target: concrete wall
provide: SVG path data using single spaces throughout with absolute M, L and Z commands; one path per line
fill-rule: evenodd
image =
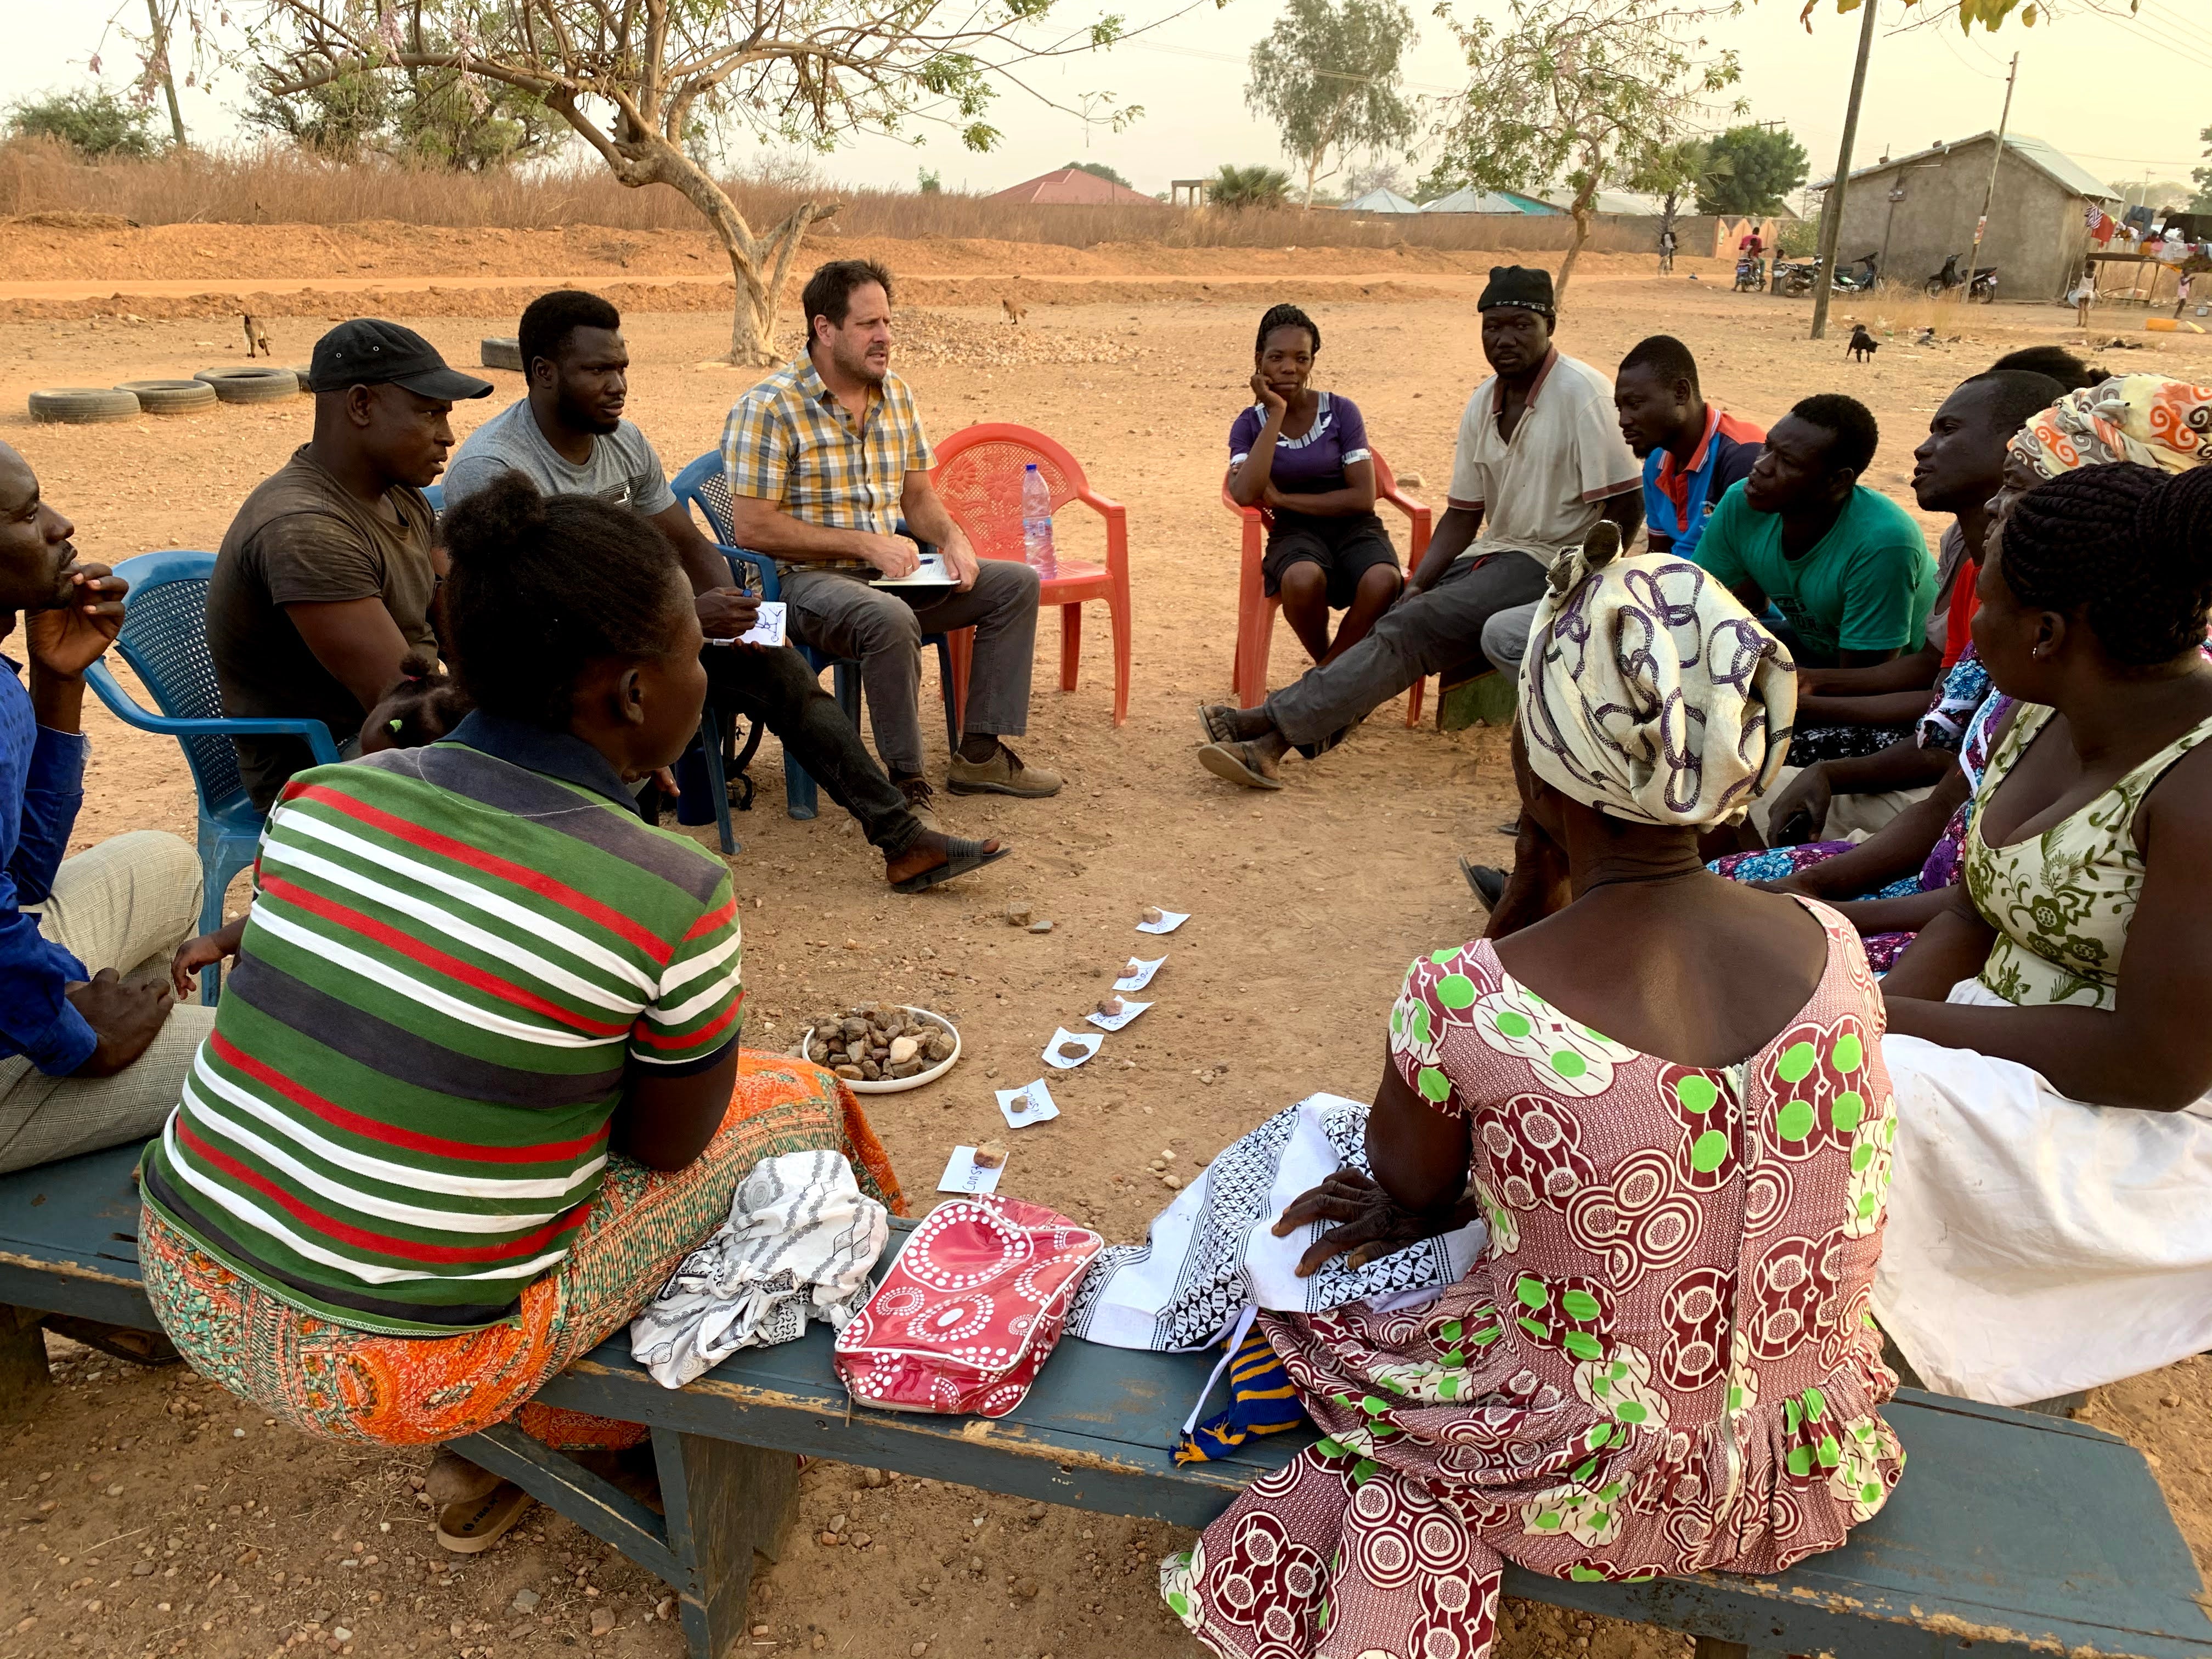
M 1942 269 L 1947 254 L 1957 253 L 1963 270 L 1990 175 L 1993 139 L 1953 147 L 1946 156 L 1852 179 L 1848 186 L 1837 251 L 1838 264 L 1846 267 L 1863 254 L 1889 250 L 1881 268 L 1888 281 L 1915 289 Z M 2009 149 L 1999 167 L 1988 228 L 1977 264 L 1998 267 L 2000 298 L 2030 301 L 2051 301 L 2063 295 L 2079 272 L 2087 240 L 2082 200 Z M 1893 205 L 1887 198 L 1893 185 L 1902 188 L 1904 198 Z
M 1570 216 L 1472 215 L 1422 216 L 1427 219 L 1455 225 L 1481 226 L 1480 247 L 1496 249 L 1564 252 L 1573 241 L 1574 222 Z M 1661 221 L 1657 216 L 1593 215 L 1586 248 L 1595 252 L 1650 252 L 1656 257 Z M 1678 214 L 1674 222 L 1680 253 L 1689 256 L 1734 258 L 1736 243 L 1749 221 L 1715 216 Z M 1779 223 L 1772 218 L 1759 221 L 1771 255 Z

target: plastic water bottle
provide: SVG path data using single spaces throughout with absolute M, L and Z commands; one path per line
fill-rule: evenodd
M 1027 464 L 1022 485 L 1021 509 L 1025 562 L 1046 580 L 1057 575 L 1054 545 L 1050 490 L 1035 463 Z

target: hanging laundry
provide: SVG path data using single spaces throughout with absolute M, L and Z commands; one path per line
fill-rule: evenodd
M 1326 1227 L 1317 1222 L 1284 1239 L 1274 1237 L 1271 1226 L 1289 1204 L 1343 1167 L 1371 1175 L 1364 1149 L 1367 1106 L 1333 1094 L 1318 1094 L 1282 1111 L 1222 1152 L 1151 1224 L 1145 1245 L 1113 1247 L 1100 1253 L 1076 1297 L 1066 1324 L 1069 1334 L 1108 1346 L 1176 1352 L 1203 1349 L 1219 1340 L 1246 1306 L 1306 1313 L 1457 1283 L 1487 1242 L 1486 1228 L 1480 1221 L 1351 1269 L 1340 1256 L 1308 1278 L 1297 1277 L 1296 1264 Z
M 888 1240 L 888 1214 L 884 1206 L 860 1194 L 847 1159 L 833 1151 L 815 1150 L 763 1159 L 739 1182 L 726 1222 L 690 1253 L 658 1296 L 630 1324 L 633 1355 L 665 1388 L 681 1389 L 743 1347 L 771 1346 L 799 1338 L 810 1318 L 842 1330 L 867 1300 L 870 1273 Z

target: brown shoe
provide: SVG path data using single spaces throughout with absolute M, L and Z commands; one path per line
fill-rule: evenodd
M 1053 771 L 1027 767 L 1012 750 L 1000 741 L 988 762 L 971 763 L 955 753 L 948 771 L 948 787 L 953 794 L 988 793 L 1032 799 L 1054 796 L 1064 787 L 1061 776 Z
M 937 816 L 933 804 L 935 792 L 923 776 L 899 777 L 895 775 L 893 780 L 906 799 L 908 808 L 927 831 L 940 834 L 945 833 L 944 826 Z

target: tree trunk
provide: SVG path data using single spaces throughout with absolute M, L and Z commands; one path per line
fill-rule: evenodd
M 1554 287 L 1554 306 L 1564 301 L 1579 255 L 1589 237 L 1595 186 L 1594 182 L 1577 191 L 1570 210 L 1575 226 L 1574 235 L 1555 279 Z
M 840 204 L 803 202 L 774 228 L 757 236 L 720 185 L 681 149 L 655 131 L 625 119 L 611 144 L 589 130 L 620 182 L 633 187 L 661 183 L 681 192 L 704 217 L 729 258 L 736 289 L 728 362 L 739 367 L 765 367 L 782 362 L 773 343 L 777 311 L 793 263 L 809 225 L 836 214 Z M 554 107 L 580 128 L 581 125 L 556 102 Z

